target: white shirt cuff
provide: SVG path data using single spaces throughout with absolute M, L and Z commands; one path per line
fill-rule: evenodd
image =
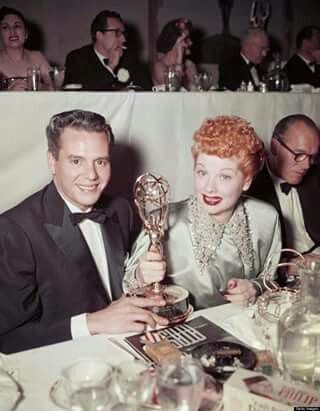
M 87 314 L 85 313 L 72 317 L 71 320 L 71 331 L 72 339 L 76 339 L 84 337 L 87 337 L 91 335 L 88 328 L 87 321 Z

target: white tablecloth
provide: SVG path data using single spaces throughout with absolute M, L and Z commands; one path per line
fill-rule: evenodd
M 109 341 L 107 336 L 103 335 L 97 335 L 92 337 L 61 343 L 6 356 L 4 360 L 7 368 L 13 370 L 24 390 L 25 398 L 18 406 L 17 411 L 56 411 L 60 409 L 50 400 L 49 393 L 50 389 L 54 383 L 59 378 L 62 368 L 80 358 L 97 357 L 104 359 L 114 365 L 123 360 L 133 358 L 130 354 L 124 351 Z M 256 338 L 253 330 L 252 309 L 245 309 L 233 304 L 226 304 L 212 308 L 195 312 L 193 316 L 203 315 L 223 328 L 229 331 L 241 340 L 246 343 L 257 348 L 264 348 Z M 117 336 L 116 339 L 120 342 L 124 336 Z
M 46 162 L 46 149 L 45 128 L 51 116 L 59 112 L 76 108 L 92 110 L 102 114 L 111 122 L 116 136 L 117 146 L 114 153 L 112 192 L 128 195 L 131 191 L 134 178 L 142 172 L 151 171 L 162 175 L 168 179 L 172 189 L 171 200 L 181 200 L 192 193 L 192 160 L 190 150 L 193 134 L 206 117 L 224 114 L 241 116 L 252 122 L 258 133 L 265 142 L 269 142 L 269 137 L 276 122 L 285 115 L 296 113 L 305 113 L 317 122 L 320 110 L 320 94 L 280 93 L 233 93 L 229 92 L 187 93 L 154 93 L 56 92 L 0 92 L 0 99 L 0 192 L 0 212 L 12 206 L 44 185 L 50 178 Z

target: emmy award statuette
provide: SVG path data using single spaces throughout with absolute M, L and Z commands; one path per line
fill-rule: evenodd
M 156 251 L 163 255 L 163 246 L 164 226 L 167 218 L 169 197 L 169 184 L 164 178 L 148 173 L 146 173 L 137 178 L 134 187 L 134 200 L 138 209 L 139 215 L 145 230 L 148 234 L 150 240 L 149 251 Z M 188 316 L 190 308 L 188 303 L 189 295 L 188 291 L 179 286 L 154 283 L 131 291 L 131 294 L 147 296 L 161 295 L 165 300 L 167 304 L 163 307 L 154 308 L 158 314 L 169 319 L 170 323 L 175 323 L 183 321 Z

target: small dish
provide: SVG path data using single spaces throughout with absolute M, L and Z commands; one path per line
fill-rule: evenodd
M 218 341 L 214 342 L 205 343 L 197 347 L 191 352 L 193 357 L 197 358 L 201 363 L 205 371 L 215 377 L 224 379 L 228 377 L 239 368 L 252 369 L 254 368 L 257 362 L 257 356 L 251 349 L 243 345 L 237 343 L 226 341 Z

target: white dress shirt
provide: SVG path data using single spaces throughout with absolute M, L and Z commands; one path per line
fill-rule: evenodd
M 250 68 L 250 72 L 254 82 L 254 84 L 257 88 L 259 86 L 260 82 L 259 76 L 257 70 L 255 66 L 253 66 Z M 250 64 L 250 62 L 242 53 L 241 55 L 244 60 L 245 60 L 246 64 Z
M 288 194 L 282 192 L 280 184 L 285 181 L 273 174 L 269 168 L 267 168 L 274 184 L 276 193 L 279 201 L 281 210 L 283 217 L 286 233 L 286 238 L 288 246 L 302 253 L 308 251 L 314 244 L 307 231 L 304 222 L 303 213 L 298 193 L 296 188 L 293 186 Z M 318 248 L 314 252 L 319 254 L 320 249 Z
M 113 77 L 117 77 L 116 76 L 114 72 L 111 67 L 106 64 L 105 65 L 104 59 L 105 61 L 106 57 L 100 53 L 94 48 L 94 51 L 98 58 L 102 64 L 113 76 Z
M 99 274 L 107 294 L 110 301 L 112 300 L 112 296 L 110 283 L 108 266 L 106 253 L 103 240 L 100 224 L 97 223 L 89 219 L 85 219 L 79 223 L 78 226 L 82 233 L 94 260 Z M 91 336 L 87 324 L 87 313 L 83 313 L 71 318 L 71 331 L 72 339 L 75 339 L 86 336 Z M 91 211 L 91 208 L 84 211 L 75 206 L 67 200 L 65 198 L 61 193 L 59 193 L 72 213 L 81 212 L 87 212 Z

